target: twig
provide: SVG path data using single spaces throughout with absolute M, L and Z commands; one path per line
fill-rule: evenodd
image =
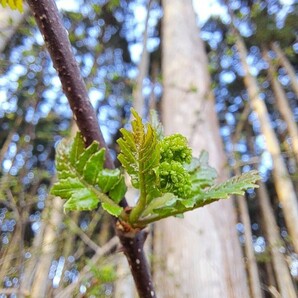
M 93 240 L 88 237 L 86 233 L 84 233 L 78 225 L 70 218 L 69 218 L 68 222 L 71 230 L 79 236 L 83 242 L 93 250 L 96 251 L 99 247 Z
M 28 3 L 45 41 L 46 46 L 53 62 L 54 67 L 57 71 L 64 91 L 74 115 L 74 118 L 84 138 L 84 140 L 87 146 L 95 140 L 99 142 L 101 147 L 106 149 L 106 167 L 110 168 L 114 168 L 114 164 L 98 124 L 97 117 L 88 97 L 86 86 L 80 73 L 80 69 L 72 51 L 67 31 L 63 25 L 56 5 L 53 0 L 27 0 Z
M 95 140 L 99 142 L 101 147 L 106 149 L 106 159 L 105 166 L 108 168 L 114 168 L 114 164 L 98 123 L 96 114 L 89 100 L 86 86 L 83 80 L 77 63 L 73 54 L 67 32 L 63 25 L 56 5 L 54 0 L 27 0 L 27 1 L 39 28 L 42 34 L 56 70 L 57 70 L 64 92 L 68 100 L 78 126 L 83 136 L 86 145 L 90 144 Z M 144 254 L 144 243 L 146 236 L 145 231 L 140 231 L 134 234 L 132 239 L 123 232 L 118 233 L 121 242 L 123 246 L 123 250 L 130 264 L 135 261 L 142 263 L 131 267 L 132 274 L 140 297 L 144 298 L 151 297 L 155 297 L 150 270 Z M 120 204 L 123 208 L 127 206 L 127 203 L 124 198 Z M 142 267 L 142 270 L 137 270 Z
M 91 269 L 91 268 L 90 264 L 95 265 L 101 257 L 102 257 L 114 248 L 119 242 L 118 237 L 114 236 L 112 239 L 107 242 L 104 246 L 100 247 L 98 245 L 98 247 L 95 254 L 91 259 L 89 264 L 85 266 L 84 267 L 81 271 L 76 281 L 68 286 L 56 295 L 55 298 L 71 297 L 72 293 L 75 289 L 82 281 L 84 279 Z

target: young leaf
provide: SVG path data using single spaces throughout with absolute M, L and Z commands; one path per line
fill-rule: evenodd
M 124 195 L 126 191 L 124 180 L 119 169 L 104 169 L 105 153 L 104 149 L 99 150 L 99 146 L 97 142 L 93 142 L 88 148 L 85 148 L 82 136 L 78 133 L 73 141 L 70 145 L 64 140 L 60 143 L 57 149 L 56 161 L 56 165 L 58 172 L 58 182 L 54 184 L 51 193 L 67 200 L 64 206 L 65 210 L 91 210 L 96 208 L 99 202 L 106 211 L 115 216 L 119 216 L 123 209 L 118 204 L 121 199 Z
M 161 209 L 174 206 L 177 201 L 180 199 L 173 194 L 171 193 L 165 193 L 160 197 L 154 198 L 148 205 L 142 213 L 141 216 L 142 218 L 146 218 L 146 217 L 151 215 L 154 213 L 158 213 L 158 210 Z
M 132 132 L 130 132 L 125 129 L 121 129 L 122 136 L 123 137 L 117 140 L 122 152 L 118 155 L 118 159 L 131 177 L 132 183 L 134 187 L 144 192 L 145 197 L 150 196 L 150 193 L 155 191 L 155 184 L 156 176 L 154 169 L 158 166 L 160 158 L 160 151 L 156 133 L 149 123 L 145 128 L 140 117 L 133 109 L 132 112 L 135 118 L 132 122 Z
M 196 202 L 196 206 L 203 206 L 217 200 L 221 199 L 225 199 L 232 195 L 243 195 L 245 191 L 250 188 L 256 188 L 259 186 L 255 183 L 262 177 L 259 176 L 258 171 L 253 170 L 253 171 L 248 172 L 241 175 L 235 176 L 220 184 L 216 184 L 205 190 L 201 193 L 195 195 Z

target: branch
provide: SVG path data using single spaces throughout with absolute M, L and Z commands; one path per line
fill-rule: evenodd
M 116 246 L 117 246 L 119 242 L 117 237 L 115 236 L 107 242 L 104 246 L 100 247 L 98 245 L 98 247 L 95 254 L 94 255 L 91 259 L 89 264 L 84 266 L 82 270 L 79 273 L 79 275 L 75 282 L 72 283 L 58 293 L 55 297 L 56 298 L 71 297 L 73 292 L 80 284 L 83 280 L 84 279 L 89 279 L 92 277 L 89 274 L 93 265 L 95 266 L 96 264 L 99 260 L 101 258 L 108 253 Z
M 114 164 L 98 124 L 97 116 L 90 102 L 85 84 L 81 75 L 79 67 L 75 59 L 68 36 L 68 32 L 63 25 L 56 5 L 54 0 L 27 0 L 28 3 L 45 41 L 46 46 L 53 62 L 54 67 L 58 73 L 63 89 L 74 115 L 74 118 L 84 138 L 84 140 L 87 146 L 95 140 L 99 142 L 102 148 L 106 148 L 106 167 L 110 168 L 114 168 Z
M 73 54 L 67 32 L 63 25 L 56 5 L 54 0 L 27 0 L 34 17 L 45 41 L 46 46 L 49 52 L 55 68 L 57 71 L 64 91 L 74 115 L 74 118 L 84 138 L 85 144 L 88 146 L 95 140 L 99 142 L 101 147 L 106 149 L 106 161 L 105 166 L 111 169 L 115 167 L 108 148 L 106 144 L 99 126 L 96 114 L 89 100 L 86 86 L 83 80 L 77 63 Z M 119 238 L 123 246 L 123 250 L 128 260 L 140 297 L 145 298 L 152 298 L 156 297 L 154 291 L 150 272 L 143 248 L 146 237 L 145 231 L 136 232 L 132 238 L 124 233 L 118 231 Z M 121 203 L 121 207 L 126 207 L 127 203 L 124 198 Z
M 132 273 L 137 289 L 140 298 L 154 298 L 156 297 L 151 277 L 151 273 L 148 269 L 149 267 L 145 255 L 143 251 L 138 248 L 142 247 L 143 249 L 148 232 L 144 230 L 140 232 L 134 237 L 129 237 L 124 233 L 122 232 L 122 228 L 117 228 L 117 234 L 123 246 L 123 251 L 128 261 L 130 269 Z M 142 278 L 139 277 L 142 276 Z

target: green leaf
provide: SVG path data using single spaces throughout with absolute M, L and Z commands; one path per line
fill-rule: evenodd
M 135 118 L 132 122 L 132 133 L 125 129 L 121 129 L 122 136 L 123 137 L 117 140 L 121 150 L 121 152 L 117 157 L 131 178 L 132 184 L 135 188 L 140 189 L 144 196 L 149 202 L 152 197 L 152 193 L 156 193 L 156 175 L 154 169 L 159 165 L 160 157 L 160 148 L 156 133 L 150 123 L 145 127 L 142 122 L 142 120 L 138 114 L 132 109 L 132 113 Z
M 118 217 L 121 213 L 123 209 L 123 208 L 117 205 L 116 205 L 109 203 L 102 203 L 102 208 L 112 215 Z
M 83 138 L 81 134 L 79 133 L 77 133 L 75 137 L 71 147 L 70 146 L 69 159 L 70 163 L 74 165 L 79 159 L 79 157 L 83 152 L 85 147 Z
M 119 169 L 104 169 L 105 153 L 105 149 L 99 149 L 99 143 L 93 142 L 89 147 L 85 148 L 82 136 L 78 133 L 71 144 L 64 140 L 58 145 L 56 155 L 56 165 L 58 172 L 58 182 L 54 184 L 51 193 L 67 200 L 64 206 L 65 210 L 92 210 L 97 208 L 98 204 L 102 202 L 102 207 L 111 214 L 117 216 L 121 213 L 123 208 L 117 205 L 126 192 L 126 188 L 123 177 Z
M 225 199 L 232 195 L 243 195 L 245 191 L 250 188 L 256 188 L 259 186 L 255 183 L 262 177 L 259 176 L 258 171 L 253 170 L 253 171 L 248 172 L 241 175 L 235 176 L 224 182 L 219 184 L 214 185 L 200 193 L 195 196 L 196 200 L 196 206 L 203 206 L 212 202 L 213 201 L 221 199 Z
M 208 152 L 204 151 L 202 151 L 199 158 L 197 158 L 193 157 L 192 162 L 188 165 L 185 166 L 191 176 L 192 191 L 197 193 L 198 189 L 201 189 L 213 185 L 215 180 L 217 176 L 217 173 L 215 169 L 211 167 L 208 163 L 209 156 Z
M 105 193 L 106 191 L 112 187 L 110 184 L 110 188 L 106 187 L 105 188 L 101 187 L 100 182 L 101 179 L 105 180 L 106 176 L 105 176 L 104 172 L 109 170 L 107 170 L 103 169 L 104 162 L 105 156 L 105 150 L 100 150 L 91 155 L 91 156 L 86 162 L 84 167 L 83 168 L 83 176 L 87 182 L 93 185 L 98 184 L 103 192 Z M 114 170 L 110 170 L 119 180 L 119 175 L 120 173 Z
M 73 192 L 67 201 L 64 205 L 64 210 L 68 211 L 79 210 L 92 210 L 98 207 L 99 200 L 95 193 L 90 190 L 86 188 L 82 188 L 74 192 Z
M 210 185 L 203 188 L 199 187 L 196 191 L 194 189 L 191 197 L 185 199 L 179 198 L 171 193 L 164 194 L 163 196 L 153 199 L 143 212 L 140 218 L 140 223 L 145 224 L 164 218 L 171 216 L 180 216 L 184 213 L 206 205 L 221 199 L 225 199 L 232 195 L 243 195 L 246 189 L 258 187 L 256 181 L 260 179 L 260 177 L 257 171 L 252 171 L 232 178 L 223 183 L 218 184 L 214 184 L 215 170 L 211 168 L 207 165 L 208 156 L 203 152 L 204 156 L 201 155 L 200 159 L 197 160 L 188 168 L 202 173 L 197 176 L 205 177 L 200 181 L 205 181 L 201 185 Z M 206 167 L 205 168 L 201 166 L 202 164 Z M 194 167 L 194 165 L 201 165 Z
M 126 186 L 125 181 L 123 176 L 122 176 L 116 185 L 109 191 L 109 195 L 115 202 L 119 203 L 124 196 L 126 192 Z
M 156 111 L 155 110 L 151 110 L 150 113 L 150 122 L 153 128 L 156 132 L 158 139 L 161 140 L 164 138 L 164 132 L 162 124 L 160 123 L 158 115 Z
M 173 194 L 171 193 L 165 193 L 160 197 L 154 198 L 148 205 L 142 213 L 141 217 L 144 218 L 153 214 L 154 213 L 158 213 L 158 210 L 161 209 L 167 208 L 174 206 L 177 201 L 180 199 Z

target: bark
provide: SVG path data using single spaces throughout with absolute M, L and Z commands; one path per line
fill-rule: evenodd
M 97 121 L 97 117 L 88 97 L 86 86 L 83 80 L 77 63 L 73 54 L 67 32 L 59 15 L 57 7 L 53 0 L 27 0 L 34 17 L 45 41 L 46 46 L 52 59 L 54 67 L 57 71 L 64 91 L 74 115 L 74 118 L 87 146 L 95 140 L 98 141 L 101 147 L 106 149 L 106 157 L 105 166 L 110 169 L 115 167 L 110 153 L 108 149 Z M 142 298 L 155 297 L 155 294 L 151 278 L 149 267 L 145 257 L 143 247 L 147 232 L 143 231 L 136 232 L 131 235 L 120 230 L 121 224 L 116 226 L 117 233 L 130 266 L 139 294 Z M 124 198 L 120 203 L 121 207 L 126 207 L 127 203 Z
M 170 218 L 157 223 L 154 233 L 154 277 L 157 288 L 158 297 L 231 297 L 248 297 L 245 269 L 235 228 L 236 218 L 232 200 L 219 202 L 195 211 L 186 213 L 184 219 Z M 163 31 L 163 43 L 162 64 L 164 84 L 164 90 L 162 115 L 166 134 L 180 132 L 190 139 L 194 155 L 198 156 L 201 150 L 205 149 L 209 152 L 211 165 L 217 169 L 220 174 L 221 179 L 225 177 L 224 173 L 225 159 L 214 106 L 214 101 L 210 91 L 210 80 L 207 69 L 207 58 L 203 43 L 199 38 L 199 34 L 191 1 L 166 0 L 162 2 L 164 8 Z
M 264 56 L 263 54 L 265 60 L 268 64 L 269 68 L 268 67 L 268 72 L 275 98 L 278 109 L 287 125 L 288 131 L 291 138 L 292 149 L 296 160 L 298 163 L 298 128 L 294 118 L 294 116 L 289 104 L 286 94 L 276 76 L 276 70 L 268 54 L 268 50 L 264 49 Z
M 276 223 L 274 214 L 271 206 L 270 201 L 265 185 L 262 182 L 257 192 L 262 214 L 264 219 L 265 228 L 270 249 L 271 252 L 273 265 L 275 273 L 276 279 L 281 297 L 286 298 L 295 298 L 298 294 L 295 289 L 287 263 L 284 255 L 280 252 L 280 248 L 284 245 L 280 235 L 279 229 Z
M 101 147 L 106 149 L 106 167 L 113 168 L 114 164 L 98 124 L 97 117 L 89 99 L 86 86 L 80 73 L 80 70 L 72 51 L 70 42 L 68 38 L 68 33 L 63 25 L 56 5 L 53 0 L 29 0 L 27 1 L 45 41 L 45 43 L 61 82 L 65 94 L 68 100 L 74 115 L 75 120 L 87 146 L 91 144 L 95 140 L 99 142 Z
M 280 62 L 280 63 L 284 68 L 288 74 L 293 89 L 296 94 L 297 98 L 298 96 L 298 80 L 295 71 L 293 67 L 282 50 L 278 44 L 276 42 L 272 44 L 272 48 L 275 52 Z
M 240 58 L 245 74 L 244 81 L 250 100 L 252 108 L 257 115 L 260 122 L 261 130 L 265 140 L 267 149 L 271 155 L 273 162 L 273 177 L 277 194 L 283 209 L 286 223 L 295 251 L 298 252 L 298 205 L 297 198 L 293 184 L 289 176 L 286 165 L 282 157 L 279 143 L 276 135 L 271 125 L 267 108 L 264 102 L 260 97 L 260 92 L 256 78 L 251 75 L 249 66 L 246 60 L 247 52 L 244 42 L 239 33 L 234 30 L 234 32 L 237 37 L 237 41 L 236 43 Z

